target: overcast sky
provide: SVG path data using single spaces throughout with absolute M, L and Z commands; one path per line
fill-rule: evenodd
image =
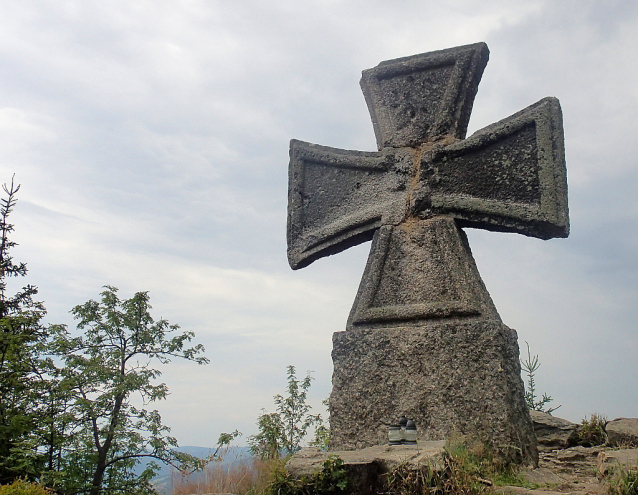
M 344 330 L 369 250 L 369 242 L 295 272 L 287 266 L 285 242 L 289 140 L 293 138 L 345 149 L 376 150 L 374 132 L 358 82 L 362 71 L 386 60 L 485 40 L 491 53 L 475 102 L 468 134 L 550 95 L 559 98 L 564 114 L 571 228 L 570 238 L 545 241 L 513 234 L 467 230 L 478 267 L 504 322 L 517 330 L 523 351 L 527 342 L 543 364 L 536 376 L 539 391 L 554 396 L 558 415 L 577 422 L 589 414 L 638 417 L 638 146 L 638 3 L 634 0 L 460 0 L 443 2 L 402 0 L 233 0 L 110 0 L 0 0 L 0 184 L 15 178 L 22 186 L 12 220 L 16 224 L 14 257 L 29 264 L 28 282 L 37 286 L 49 312 L 47 322 L 73 324 L 69 309 L 99 295 L 102 285 L 115 285 L 126 299 L 138 291 L 149 291 L 154 314 L 195 332 L 212 362 L 206 367 L 174 361 L 162 375 L 173 394 L 157 408 L 182 445 L 213 446 L 220 432 L 239 428 L 247 436 L 255 432 L 255 421 L 262 407 L 273 411 L 272 396 L 284 390 L 286 365 L 296 365 L 300 376 L 313 370 L 312 402 L 317 407 L 331 390 L 331 333 Z

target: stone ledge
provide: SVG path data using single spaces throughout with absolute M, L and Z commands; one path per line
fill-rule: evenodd
M 338 456 L 343 462 L 344 467 L 349 476 L 355 470 L 357 477 L 367 472 L 375 475 L 386 473 L 399 464 L 409 464 L 415 466 L 421 466 L 428 463 L 437 463 L 445 447 L 445 440 L 437 441 L 421 442 L 417 445 L 379 445 L 359 450 L 339 450 L 324 452 L 316 448 L 306 448 L 294 454 L 286 464 L 286 468 L 293 477 L 311 476 L 322 470 L 323 464 L 329 456 Z

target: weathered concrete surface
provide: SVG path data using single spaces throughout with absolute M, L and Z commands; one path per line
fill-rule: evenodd
M 478 131 L 468 139 L 464 139 L 470 112 L 487 58 L 487 48 L 484 42 L 381 63 L 378 67 L 363 72 L 362 84 L 379 144 L 379 152 L 344 150 L 293 140 L 290 144 L 288 227 L 287 234 L 289 263 L 294 269 L 301 268 L 318 259 L 371 239 L 374 232 L 382 225 L 397 225 L 411 216 L 426 217 L 443 213 L 457 219 L 465 226 L 518 233 L 541 238 L 567 237 L 569 229 L 562 115 L 558 99 L 546 98 L 507 118 Z
M 576 443 L 575 435 L 578 425 L 561 418 L 538 411 L 530 411 L 535 433 L 539 444 L 539 449 L 547 450 L 549 449 L 566 448 Z
M 343 150 L 292 140 L 290 147 L 288 228 L 288 259 L 293 270 L 372 238 L 371 253 L 345 332 L 335 333 L 333 356 L 335 366 L 331 404 L 332 448 L 338 450 L 385 444 L 385 427 L 402 415 L 414 416 L 422 439 L 440 439 L 463 433 L 488 440 L 500 451 L 517 462 L 536 463 L 536 442 L 529 413 L 525 407 L 515 332 L 503 325 L 476 269 L 462 226 L 517 233 L 544 239 L 569 235 L 562 116 L 558 100 L 549 97 L 464 139 L 479 82 L 489 55 L 484 42 L 385 62 L 363 73 L 361 85 L 370 111 L 379 151 L 369 152 Z
M 638 418 L 616 418 L 606 424 L 605 428 L 608 438 L 607 442 L 609 445 L 623 447 L 634 446 L 638 447 Z
M 403 147 L 416 147 L 426 141 L 432 141 L 442 135 L 451 135 L 459 140 L 465 136 L 475 95 L 489 56 L 489 50 L 484 43 L 469 45 L 382 62 L 377 67 L 363 71 L 360 84 L 369 109 L 379 149 Z

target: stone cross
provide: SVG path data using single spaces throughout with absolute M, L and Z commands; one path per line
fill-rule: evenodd
M 330 400 L 331 448 L 354 449 L 387 442 L 385 428 L 402 415 L 416 419 L 420 440 L 437 440 L 463 434 L 487 440 L 503 454 L 518 462 L 537 462 L 534 432 L 524 400 L 516 332 L 503 324 L 478 273 L 462 226 L 517 233 L 544 239 L 568 236 L 569 227 L 562 116 L 558 100 L 549 97 L 464 139 L 474 99 L 489 53 L 484 42 L 388 61 L 363 72 L 361 85 L 372 119 L 379 152 L 348 151 L 292 140 L 290 147 L 288 228 L 288 259 L 293 270 L 368 240 L 372 240 L 371 252 L 345 331 L 333 334 L 333 389 Z

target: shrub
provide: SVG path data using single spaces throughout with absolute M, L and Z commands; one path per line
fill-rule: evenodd
M 578 444 L 587 447 L 605 444 L 608 438 L 605 429 L 607 421 L 604 416 L 595 413 L 590 415 L 590 419 L 584 418 L 577 430 L 577 437 Z
M 310 414 L 311 406 L 306 403 L 308 391 L 311 385 L 312 379 L 309 371 L 303 380 L 297 379 L 295 367 L 291 365 L 287 367 L 288 388 L 286 397 L 278 394 L 273 397 L 278 412 L 270 413 L 263 411 L 257 422 L 259 433 L 248 438 L 248 442 L 251 454 L 258 456 L 261 460 L 272 459 L 282 456 L 292 455 L 301 449 L 302 443 L 309 429 L 314 426 L 317 430 L 315 439 L 313 443 L 321 448 L 327 445 L 330 431 L 324 425 L 320 414 Z
M 10 485 L 4 485 L 0 486 L 0 495 L 53 495 L 54 492 L 37 483 L 33 483 L 18 479 Z
M 343 460 L 337 456 L 331 455 L 324 461 L 322 470 L 313 476 L 295 479 L 285 470 L 285 465 L 282 461 L 273 472 L 272 480 L 266 488 L 265 495 L 315 495 L 347 493 L 346 491 L 348 482 L 346 472 L 343 466 Z

